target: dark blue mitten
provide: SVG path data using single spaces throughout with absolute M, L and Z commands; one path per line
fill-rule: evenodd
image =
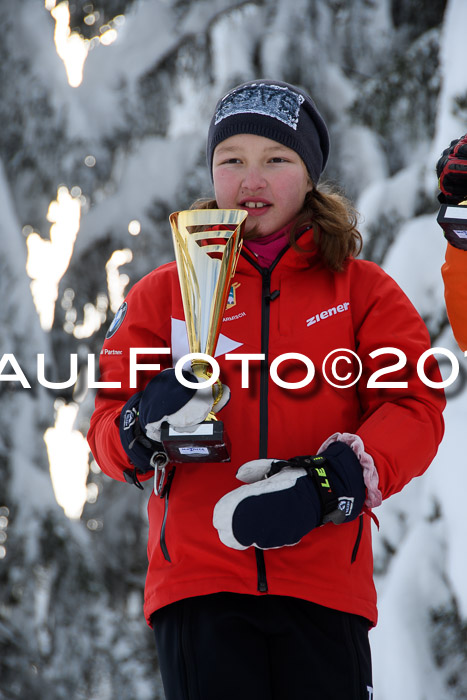
M 120 437 L 123 447 L 134 465 L 142 472 L 153 468 L 150 461 L 154 453 L 163 450 L 160 440 L 162 423 L 167 422 L 176 430 L 188 432 L 206 419 L 211 410 L 217 412 L 228 402 L 230 395 L 229 388 L 222 384 L 222 396 L 215 406 L 212 387 L 190 388 L 181 384 L 175 374 L 175 370 L 171 368 L 163 371 L 152 378 L 144 390 L 132 396 L 123 408 L 120 421 Z M 183 371 L 183 377 L 195 385 L 203 380 L 197 378 L 192 372 Z
M 143 392 L 139 392 L 130 398 L 124 406 L 120 416 L 120 437 L 121 443 L 132 464 L 141 472 L 145 472 L 154 469 L 150 462 L 155 451 L 162 450 L 162 445 L 153 441 L 146 437 L 139 422 L 139 405 Z
M 242 466 L 236 477 L 248 483 L 223 496 L 215 506 L 213 520 L 222 542 L 229 547 L 241 550 L 251 546 L 267 549 L 297 544 L 305 535 L 315 528 L 328 522 L 339 524 L 354 520 L 361 513 L 365 499 L 365 489 L 362 468 L 358 459 L 350 448 L 342 442 L 333 442 L 321 455 L 297 457 L 287 460 L 255 460 Z

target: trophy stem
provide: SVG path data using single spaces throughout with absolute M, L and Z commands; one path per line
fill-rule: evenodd
M 200 359 L 193 359 L 191 362 L 192 369 L 195 375 L 201 379 L 205 380 L 210 378 L 212 374 L 210 370 L 210 366 L 208 362 Z M 212 387 L 213 395 L 214 399 L 213 406 L 219 402 L 223 394 L 223 386 L 221 381 L 218 378 L 216 382 Z M 206 418 L 207 421 L 216 421 L 218 420 L 212 409 Z
M 211 375 L 210 372 L 210 367 L 209 363 L 204 360 L 200 359 L 191 359 L 191 366 L 194 374 L 201 379 L 209 379 Z

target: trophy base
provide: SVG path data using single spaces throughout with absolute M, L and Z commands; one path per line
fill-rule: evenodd
M 203 421 L 194 432 L 177 432 L 171 426 L 167 424 L 161 428 L 161 441 L 170 462 L 194 463 L 199 462 L 223 462 L 230 461 L 230 443 L 222 422 L 217 421 Z
M 467 251 L 467 206 L 457 205 L 447 205 L 443 204 L 440 208 L 437 219 L 438 224 L 444 229 L 446 239 L 456 247 Z

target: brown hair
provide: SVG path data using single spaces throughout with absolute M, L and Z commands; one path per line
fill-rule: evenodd
M 302 253 L 306 253 L 310 251 L 300 247 L 296 240 L 297 234 L 304 226 L 309 225 L 313 226 L 314 239 L 324 263 L 332 270 L 341 271 L 346 260 L 360 253 L 362 246 L 362 237 L 357 228 L 358 214 L 355 208 L 347 198 L 335 189 L 327 186 L 315 187 L 306 195 L 303 207 L 290 233 L 290 243 L 293 248 Z M 215 199 L 198 199 L 191 205 L 191 209 L 217 208 L 217 203 Z M 250 239 L 256 236 L 254 229 L 246 235 L 244 239 Z

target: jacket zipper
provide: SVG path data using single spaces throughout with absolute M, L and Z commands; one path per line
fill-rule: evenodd
M 160 538 L 160 546 L 164 557 L 166 561 L 171 562 L 171 560 L 167 546 L 165 537 L 167 516 L 168 516 L 169 496 L 170 491 L 172 483 L 175 473 L 176 467 L 172 467 L 174 468 L 168 474 L 166 482 L 160 494 L 160 498 L 164 498 L 164 514 L 162 523 L 161 527 Z
M 268 393 L 269 371 L 268 353 L 269 347 L 270 306 L 270 285 L 271 275 L 269 269 L 262 269 L 262 300 L 261 323 L 261 352 L 265 357 L 261 364 L 260 375 L 260 424 L 259 447 L 259 458 L 266 458 L 268 445 Z
M 360 514 L 359 519 L 359 526 L 357 536 L 352 553 L 351 557 L 351 561 L 352 565 L 355 562 L 360 544 L 363 531 L 363 514 Z
M 260 414 L 259 437 L 259 458 L 267 458 L 268 436 L 268 383 L 269 379 L 268 362 L 269 333 L 270 317 L 270 284 L 271 274 L 269 269 L 261 268 L 262 278 L 262 298 L 261 321 L 261 352 L 265 357 L 261 364 L 260 375 Z M 262 593 L 267 593 L 268 589 L 266 569 L 264 551 L 256 548 L 255 551 L 257 570 L 257 590 Z
M 278 296 L 279 292 L 271 292 L 271 272 L 290 246 L 285 246 L 269 269 L 260 267 L 249 255 L 242 253 L 262 276 L 261 324 L 261 352 L 265 358 L 261 363 L 260 374 L 260 413 L 259 436 L 259 458 L 266 458 L 268 447 L 268 394 L 269 372 L 268 352 L 269 348 L 270 314 L 270 302 Z M 262 593 L 268 593 L 268 587 L 264 551 L 256 548 L 255 551 L 257 571 L 257 590 Z

